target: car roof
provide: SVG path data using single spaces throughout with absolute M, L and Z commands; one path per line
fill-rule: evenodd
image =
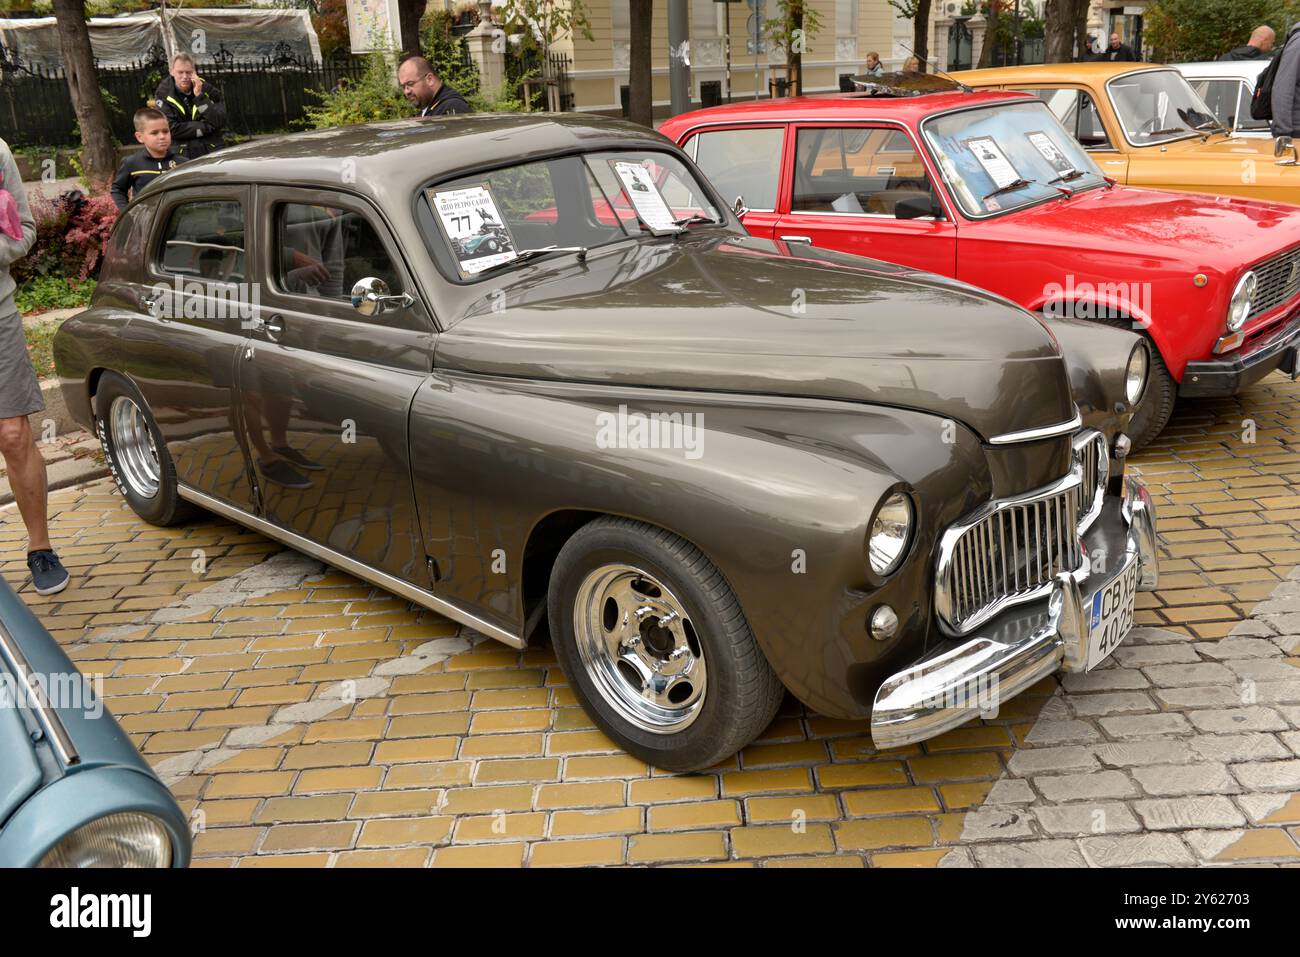
M 965 71 L 950 74 L 956 81 L 970 84 L 995 83 L 1082 82 L 1101 83 L 1114 77 L 1133 72 L 1148 70 L 1170 70 L 1169 66 L 1131 61 L 1090 61 L 1085 62 L 1027 65 Z
M 646 127 L 619 120 L 578 113 L 497 114 L 485 113 L 389 121 L 259 138 L 180 165 L 159 182 L 162 189 L 232 183 L 338 188 L 367 195 L 382 203 L 395 199 L 405 204 L 416 189 L 433 179 L 570 152 L 634 148 L 673 149 L 662 136 Z
M 873 95 L 867 92 L 822 94 L 785 98 L 738 102 L 696 111 L 673 118 L 664 124 L 676 127 L 685 120 L 690 127 L 710 122 L 781 120 L 891 118 L 916 122 L 936 113 L 994 102 L 1024 99 L 1028 94 L 1009 91 L 981 91 L 967 92 L 954 91 L 906 96 Z
M 1236 61 L 1217 61 L 1177 64 L 1176 68 L 1186 76 L 1197 78 L 1238 78 L 1253 81 L 1267 66 L 1270 61 L 1267 57 L 1254 60 Z

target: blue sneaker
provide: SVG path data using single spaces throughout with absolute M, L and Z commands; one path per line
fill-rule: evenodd
M 28 553 L 27 563 L 32 575 L 33 584 L 37 594 L 46 595 L 60 592 L 69 584 L 70 576 L 53 550 L 39 550 Z

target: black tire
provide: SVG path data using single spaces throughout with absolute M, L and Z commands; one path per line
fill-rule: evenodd
M 107 462 L 118 489 L 136 514 L 151 524 L 165 526 L 180 524 L 192 518 L 198 511 L 195 506 L 179 497 L 174 464 L 146 401 L 128 379 L 114 372 L 105 372 L 100 379 L 94 399 L 96 432 L 103 448 Z M 110 424 L 110 413 L 114 403 L 119 398 L 129 399 L 139 409 L 145 425 L 151 433 L 156 454 L 159 474 L 156 491 L 151 495 L 142 494 L 127 478 L 122 451 L 115 445 L 114 431 Z
M 1139 333 L 1147 344 L 1150 358 L 1150 367 L 1147 385 L 1130 422 L 1128 432 L 1132 441 L 1134 451 L 1142 449 L 1157 437 L 1163 430 L 1171 417 L 1177 396 L 1177 386 L 1152 339 L 1144 332 L 1135 329 L 1131 321 L 1123 319 L 1097 319 L 1098 323 Z
M 719 571 L 696 546 L 663 529 L 628 519 L 604 516 L 582 527 L 563 546 L 552 569 L 548 595 L 548 615 L 554 651 L 581 706 L 596 725 L 627 752 L 663 770 L 682 772 L 706 769 L 731 756 L 755 739 L 772 721 L 783 699 L 784 688 L 759 648 L 736 597 Z M 707 664 L 707 684 L 697 715 L 688 726 L 670 733 L 647 731 L 627 718 L 600 691 L 578 649 L 574 609 L 582 583 L 592 571 L 610 564 L 629 564 L 660 580 L 685 607 Z

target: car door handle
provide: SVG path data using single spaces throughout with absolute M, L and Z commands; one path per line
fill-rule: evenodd
M 803 235 L 781 235 L 779 240 L 789 243 L 798 243 L 812 245 L 813 241 L 811 237 Z
M 282 315 L 277 313 L 269 316 L 262 324 L 262 328 L 269 338 L 273 339 L 284 331 L 284 319 Z

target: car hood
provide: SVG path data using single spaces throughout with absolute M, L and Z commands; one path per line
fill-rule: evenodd
M 49 745 L 40 745 L 46 756 L 39 757 L 23 714 L 13 707 L 0 707 L 0 799 L 0 823 L 37 789 L 64 775 L 99 766 L 124 766 L 153 774 L 131 741 L 105 707 L 102 698 L 95 697 L 81 681 L 81 673 L 9 584 L 0 580 L 0 627 L 45 689 L 58 720 L 67 733 L 78 757 L 74 764 L 64 765 Z M 0 652 L 0 677 L 8 691 L 26 695 L 8 656 Z M 30 710 L 25 713 L 35 725 L 36 717 Z M 19 773 L 10 775 L 11 769 L 19 769 Z
M 1250 265 L 1300 243 L 1300 208 L 1286 204 L 1227 197 L 1118 186 L 1085 190 L 1069 200 L 1051 201 L 1015 214 L 988 221 L 979 227 L 993 235 L 1004 230 L 1014 242 L 1061 246 L 1076 250 L 1102 251 L 1113 257 L 1130 261 L 1129 278 L 1140 278 L 1141 270 L 1162 263 L 1185 266 L 1188 276 L 1211 269 L 1230 276 Z
M 467 288 L 467 298 L 452 327 L 438 338 L 436 363 L 439 368 L 534 379 L 845 400 L 911 408 L 962 421 L 983 437 L 1058 424 L 1075 416 L 1066 369 L 1054 339 L 1032 316 L 1001 298 L 958 282 L 901 267 L 803 246 L 787 251 L 784 244 L 716 230 L 701 230 L 687 237 L 622 243 L 593 252 L 583 264 L 570 257 L 524 266 L 501 285 L 489 278 Z

